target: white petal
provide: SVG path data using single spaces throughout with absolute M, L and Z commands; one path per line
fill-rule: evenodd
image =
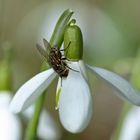
M 96 76 L 100 78 L 108 84 L 115 90 L 117 90 L 116 94 L 122 98 L 125 99 L 130 102 L 134 104 L 139 106 L 140 104 L 140 93 L 133 88 L 131 84 L 124 79 L 118 75 L 114 73 L 107 70 L 101 68 L 88 66 L 89 70 L 95 74 Z
M 44 140 L 57 140 L 59 139 L 61 135 L 59 129 L 56 124 L 52 117 L 47 111 L 43 110 L 40 117 L 40 120 L 38 128 L 38 134 L 39 138 L 43 139 Z
M 90 93 L 90 89 L 88 84 L 84 77 L 82 76 L 78 62 L 73 62 L 68 66 L 75 70 L 77 70 L 80 72 L 77 72 L 70 70 L 67 78 L 63 79 L 62 82 L 62 88 L 59 101 L 59 111 L 60 119 L 64 127 L 69 131 L 75 133 L 83 131 L 87 126 L 88 125 L 92 115 L 92 97 Z
M 119 140 L 138 140 L 140 135 L 139 136 L 140 130 L 140 108 L 137 107 L 133 107 L 129 113 L 127 115 L 123 123 L 123 124 Z
M 56 76 L 56 73 L 52 70 L 54 69 L 51 69 L 47 70 L 38 74 L 28 81 L 18 90 L 11 103 L 10 107 L 13 112 L 17 113 L 24 110 L 31 105 L 44 90 L 49 86 L 52 81 Z
M 53 118 L 52 117 L 49 112 L 47 112 L 44 108 L 43 111 L 42 111 L 40 116 L 38 129 L 37 133 L 39 137 L 40 138 L 44 140 L 58 140 L 60 138 L 61 134 L 58 127 L 55 122 Z M 28 122 L 29 120 L 30 122 L 30 118 L 31 120 L 34 112 L 34 107 L 36 106 L 32 105 L 23 112 L 22 113 L 22 114 Z
M 9 107 L 9 104 L 12 98 L 11 93 L 8 91 L 0 91 L 0 107 L 7 108 Z
M 13 114 L 8 110 L 4 109 L 0 109 L 0 140 L 20 140 L 21 138 L 21 125 L 19 120 L 18 117 Z
M 8 91 L 3 91 L 1 92 L 0 93 L 0 140 L 20 140 L 21 138 L 21 124 L 19 119 L 18 116 L 15 115 L 10 112 L 9 108 L 9 104 L 12 97 L 11 96 Z
M 23 118 L 27 121 L 31 119 L 33 115 L 35 106 L 35 104 L 32 104 L 32 105 L 23 111 L 22 114 Z

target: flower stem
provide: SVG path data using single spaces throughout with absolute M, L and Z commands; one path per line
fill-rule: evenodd
M 12 48 L 7 44 L 5 44 L 1 47 L 3 47 L 4 57 L 2 61 L 0 61 L 0 90 L 6 90 L 11 91 L 12 89 L 12 72 L 11 68 L 12 56 Z
M 26 133 L 25 140 L 36 140 L 37 138 L 37 132 L 39 120 L 42 109 L 43 104 L 44 100 L 45 93 L 41 95 L 37 100 L 35 106 L 35 108 L 32 120 L 29 122 Z

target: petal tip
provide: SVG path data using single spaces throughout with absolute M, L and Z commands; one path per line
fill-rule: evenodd
M 70 132 L 74 134 L 81 133 L 82 132 L 87 128 L 88 124 L 82 125 L 84 124 L 79 125 L 70 123 L 65 124 L 61 121 L 62 124 L 65 129 Z

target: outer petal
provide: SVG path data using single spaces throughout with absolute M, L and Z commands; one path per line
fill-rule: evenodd
M 119 91 L 115 93 L 122 98 L 127 100 L 132 103 L 139 106 L 140 104 L 140 93 L 133 88 L 127 81 L 118 75 L 114 73 L 107 70 L 101 68 L 88 66 L 89 70 L 92 72 L 98 77 L 104 81 L 112 87 L 113 89 Z
M 92 115 L 92 99 L 89 86 L 87 82 L 83 76 L 80 71 L 80 68 L 78 62 L 73 62 L 68 66 L 75 70 L 77 70 L 80 72 L 77 72 L 70 70 L 67 78 L 62 80 L 62 88 L 59 101 L 59 113 L 62 124 L 68 131 L 75 133 L 80 132 L 86 128 L 89 123 L 90 120 Z M 60 84 L 60 80 L 59 78 L 59 82 Z
M 55 78 L 56 74 L 53 70 L 54 69 L 50 69 L 48 70 L 47 70 L 38 74 L 28 81 L 18 90 L 11 103 L 10 107 L 13 112 L 17 113 L 24 110 L 25 109 L 31 105 L 37 98 L 50 84 L 54 78 Z
M 20 140 L 21 138 L 21 124 L 19 119 L 18 116 L 15 115 L 11 113 L 8 106 L 9 106 L 10 101 L 12 97 L 10 96 L 8 92 L 3 92 L 5 91 L 1 92 L 0 93 L 0 140 Z
M 134 107 L 127 115 L 123 123 L 123 124 L 119 140 L 137 140 L 139 139 L 140 127 L 140 109 L 138 107 Z

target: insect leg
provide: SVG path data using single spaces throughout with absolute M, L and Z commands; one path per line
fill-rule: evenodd
M 68 58 L 65 57 L 61 58 L 61 60 L 68 60 L 66 59 Z
M 68 60 L 66 61 L 71 62 L 71 60 L 65 57 L 61 58 L 61 60 Z
M 79 71 L 73 69 L 66 65 L 66 67 L 72 70 L 72 71 L 79 72 Z

